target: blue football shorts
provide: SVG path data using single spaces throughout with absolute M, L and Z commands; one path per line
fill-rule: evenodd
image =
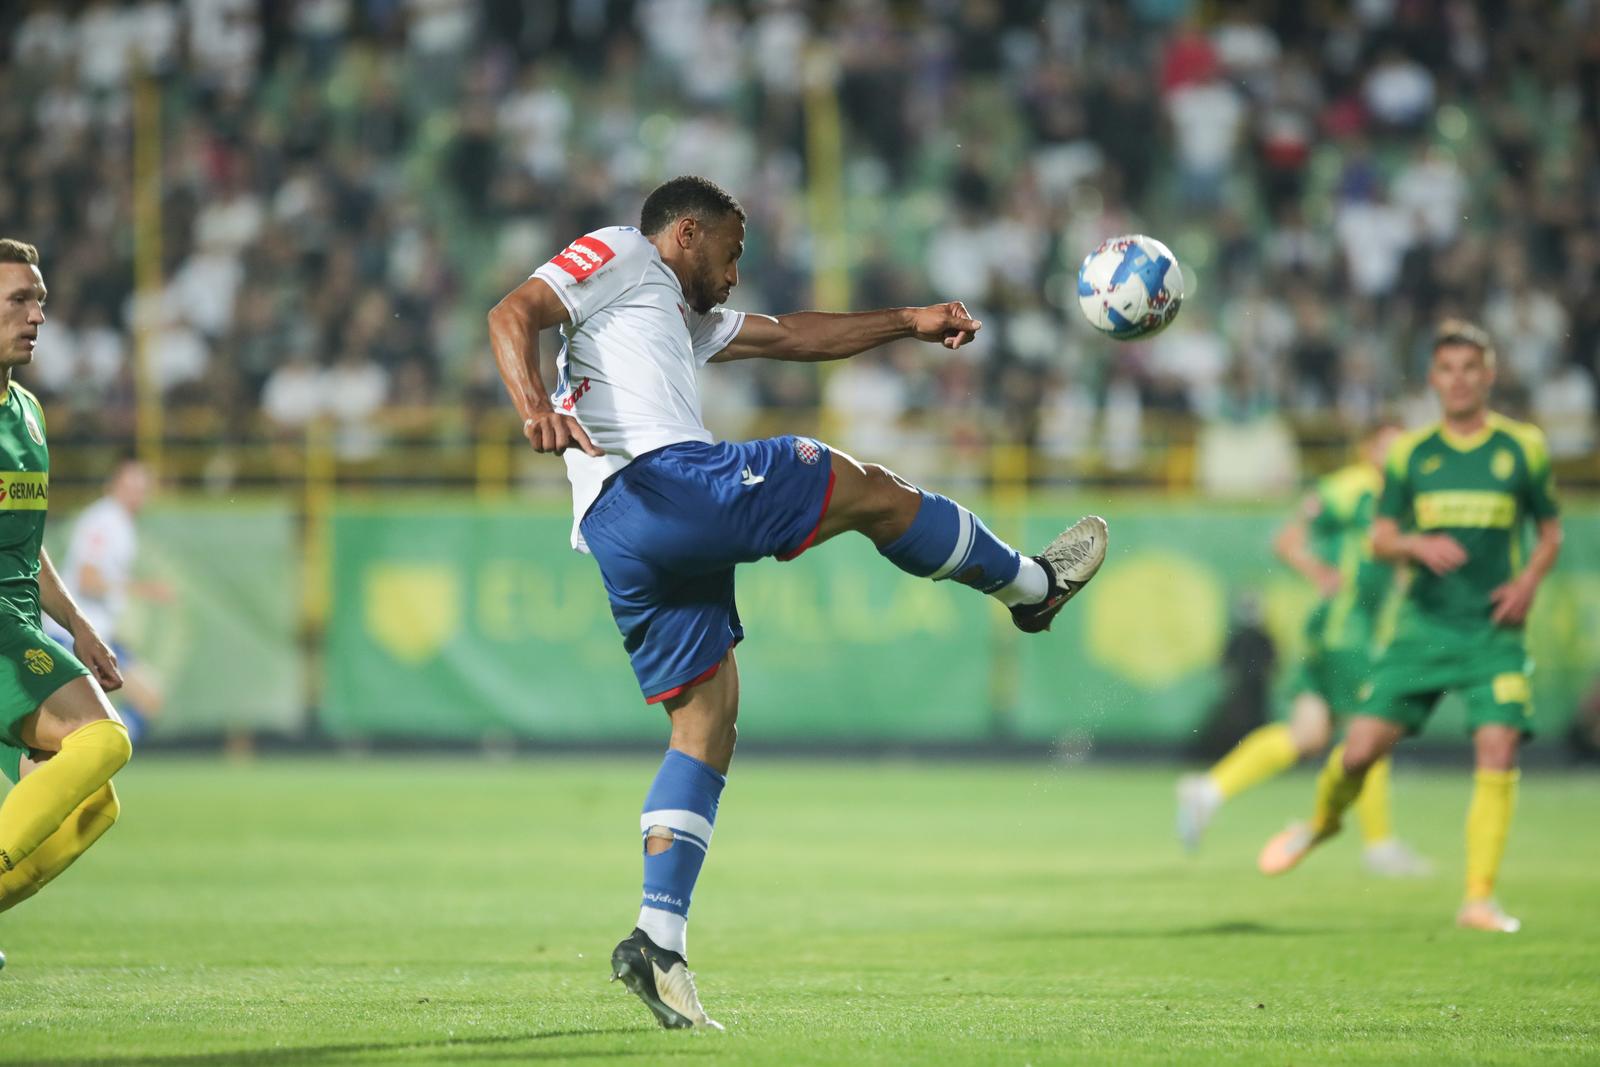
M 747 442 L 681 442 L 641 455 L 610 478 L 581 521 L 579 529 L 601 571 L 614 616 L 647 704 L 659 702 L 711 677 L 729 649 L 744 637 L 734 597 L 734 566 L 772 556 L 784 561 L 796 557 L 813 543 L 833 490 L 830 449 L 806 437 L 783 436 Z

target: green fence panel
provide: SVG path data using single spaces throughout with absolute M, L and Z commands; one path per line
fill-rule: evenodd
M 139 517 L 140 553 L 134 576 L 167 586 L 173 594 L 170 603 L 131 598 L 118 637 L 166 692 L 166 706 L 151 725 L 151 737 L 172 739 L 238 729 L 293 734 L 302 732 L 306 722 L 305 671 L 296 633 L 301 590 L 299 544 L 294 513 L 286 502 L 268 500 L 217 504 L 170 501 L 152 505 Z M 73 516 L 51 521 L 51 551 L 58 564 L 63 563 Z
M 1302 622 L 1315 597 L 1305 582 L 1274 559 L 1268 545 L 1283 509 L 1124 499 L 1085 503 L 1112 522 L 1112 555 L 1097 581 L 1045 637 L 1027 638 L 1012 630 L 1002 608 L 963 588 L 911 580 L 880 559 L 864 539 L 846 536 L 789 564 L 769 562 L 739 570 L 739 604 L 748 637 L 741 649 L 742 721 L 754 737 L 798 741 L 1056 739 L 1075 737 L 1173 744 L 1190 738 L 1217 697 L 1218 662 L 1236 605 L 1254 602 L 1279 650 L 1280 682 L 1299 654 Z M 485 508 L 465 502 L 435 506 L 342 506 L 332 520 L 334 596 L 326 647 L 323 722 L 337 736 L 395 736 L 475 739 L 505 735 L 568 741 L 663 737 L 662 715 L 643 704 L 609 613 L 594 562 L 567 549 L 568 516 L 526 505 Z M 1600 518 L 1591 512 L 1569 518 L 1568 552 L 1538 601 L 1533 627 L 1541 731 L 1563 730 L 1580 691 L 1600 670 Z M 999 519 L 997 529 L 1023 528 L 1025 544 L 1038 545 L 1082 512 L 1058 504 Z M 1459 724 L 1459 713 L 1447 706 L 1436 719 L 1435 736 Z
M 593 561 L 567 549 L 568 516 L 518 508 L 425 510 L 393 506 L 341 509 L 333 520 L 334 597 L 327 644 L 324 725 L 332 734 L 473 738 L 507 734 L 553 740 L 662 738 L 663 714 L 643 705 Z M 862 539 L 851 538 L 789 564 L 769 563 L 739 571 L 739 608 L 749 637 L 740 652 L 744 715 L 768 738 L 971 738 L 986 733 L 989 668 L 988 619 L 965 590 L 905 580 Z

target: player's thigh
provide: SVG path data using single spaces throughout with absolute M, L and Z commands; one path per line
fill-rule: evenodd
M 109 704 L 72 653 L 31 622 L 8 618 L 0 621 L 0 729 L 0 742 L 26 749 L 59 750 L 59 740 L 77 727 L 112 714 Z
M 86 675 L 72 679 L 50 695 L 36 711 L 24 719 L 18 732 L 29 748 L 50 752 L 59 751 L 64 738 L 83 726 L 104 719 L 122 721 L 97 683 Z
M 1317 690 L 1303 689 L 1292 699 L 1288 726 L 1297 750 L 1303 755 L 1313 755 L 1325 749 L 1331 737 L 1332 727 L 1332 717 L 1327 700 Z

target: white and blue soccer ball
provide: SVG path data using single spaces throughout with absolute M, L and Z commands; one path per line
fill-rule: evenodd
M 1177 315 L 1184 296 L 1182 271 L 1171 251 L 1159 241 L 1145 235 L 1126 235 L 1106 240 L 1086 257 L 1078 270 L 1077 287 L 1079 305 L 1086 319 L 1096 330 L 1116 340 L 1133 340 L 1151 337 L 1168 326 Z

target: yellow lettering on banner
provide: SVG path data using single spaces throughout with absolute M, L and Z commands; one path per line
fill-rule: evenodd
M 1415 512 L 1418 528 L 1423 529 L 1454 528 L 1510 528 L 1514 523 L 1516 515 L 1516 500 L 1511 494 L 1493 491 L 1438 491 L 1418 494 L 1415 500 Z
M 1492 692 L 1496 704 L 1528 704 L 1531 700 L 1531 691 L 1527 674 L 1513 672 L 1496 675 L 1492 681 Z
M 377 644 L 396 660 L 415 666 L 432 658 L 460 631 L 461 601 L 458 574 L 453 566 L 438 564 L 382 563 L 369 566 L 363 576 L 364 616 L 367 630 Z
M 0 510 L 48 510 L 48 472 L 9 471 L 0 473 Z

